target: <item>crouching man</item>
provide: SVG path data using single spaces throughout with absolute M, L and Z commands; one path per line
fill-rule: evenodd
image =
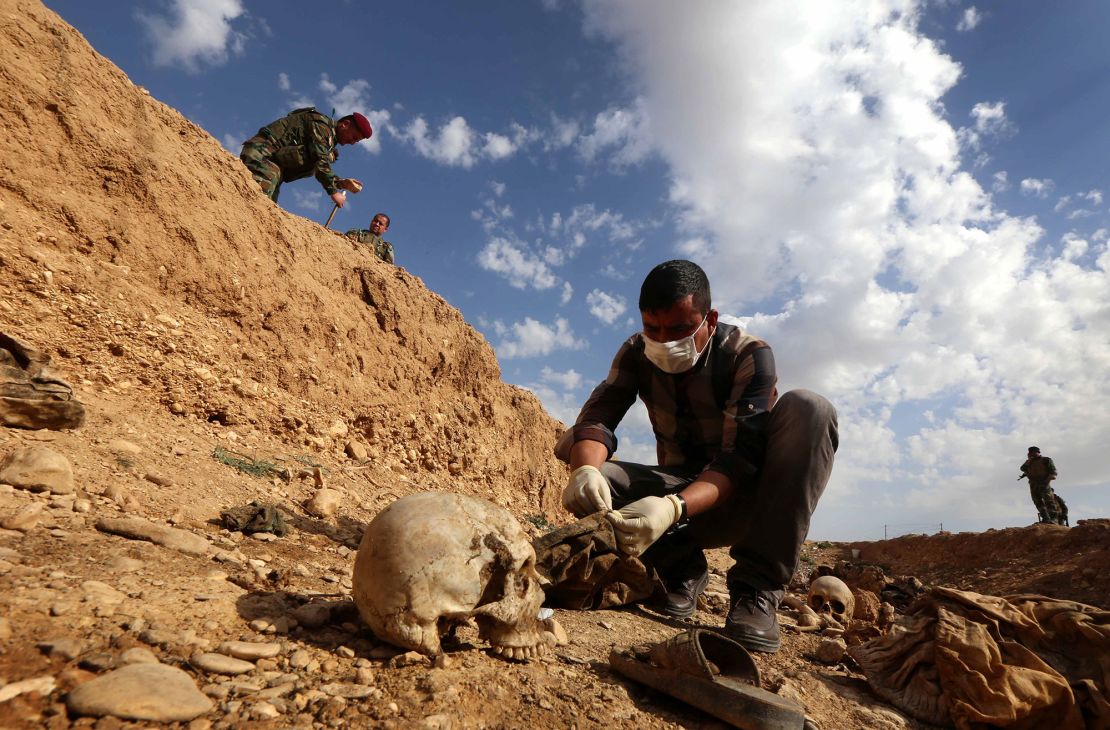
M 573 471 L 561 498 L 564 506 L 579 517 L 606 509 L 622 551 L 642 557 L 657 569 L 668 591 L 661 611 L 678 619 L 692 615 L 709 579 L 705 548 L 729 546 L 735 563 L 726 574 L 731 601 L 725 632 L 751 650 L 773 652 L 781 645 L 776 609 L 796 566 L 812 515 L 830 475 L 838 442 L 836 411 L 825 398 L 807 390 L 790 391 L 777 398 L 775 362 L 769 345 L 735 326 L 718 321 L 705 271 L 691 261 L 673 260 L 654 267 L 643 283 L 638 304 L 644 329 L 623 343 L 606 378 L 590 395 L 573 427 L 561 438 L 555 452 Z M 657 440 L 657 466 L 609 460 L 617 450 L 616 427 L 638 396 L 645 402 Z

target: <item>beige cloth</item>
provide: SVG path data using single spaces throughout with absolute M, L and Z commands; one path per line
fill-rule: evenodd
M 849 649 L 877 694 L 923 721 L 965 729 L 1000 727 L 1019 729 L 1051 728 L 1055 730 L 1110 729 L 1110 703 L 1106 688 L 1110 677 L 1110 612 L 1080 603 L 1032 595 L 997 597 L 946 588 L 934 588 L 911 607 L 886 635 Z

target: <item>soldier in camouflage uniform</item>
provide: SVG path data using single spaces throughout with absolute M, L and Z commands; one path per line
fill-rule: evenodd
M 1038 513 L 1040 523 L 1061 524 L 1056 498 L 1050 482 L 1057 477 L 1057 470 L 1052 459 L 1041 455 L 1039 448 L 1034 445 L 1028 448 L 1027 459 L 1020 467 L 1023 476 L 1028 478 L 1031 496 Z
M 331 170 L 331 163 L 339 157 L 335 146 L 353 144 L 372 136 L 372 128 L 364 115 L 355 113 L 335 121 L 311 107 L 298 109 L 260 129 L 259 133 L 245 142 L 240 157 L 266 194 L 273 200 L 277 201 L 281 184 L 314 175 L 337 206 L 344 207 L 346 199 L 341 190 L 356 192 L 362 186 L 358 181 L 340 178 Z
M 383 260 L 391 264 L 395 263 L 393 246 L 382 238 L 382 234 L 388 231 L 390 220 L 389 215 L 382 213 L 377 213 L 373 218 L 368 229 L 356 229 L 348 230 L 344 235 L 354 241 L 370 246 L 376 255 Z

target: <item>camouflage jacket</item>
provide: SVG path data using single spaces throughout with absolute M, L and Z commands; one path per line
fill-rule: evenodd
M 354 241 L 360 243 L 370 246 L 377 256 L 388 263 L 395 264 L 393 245 L 372 233 L 367 229 L 353 229 L 347 231 L 344 235 Z
M 1044 482 L 1056 478 L 1057 474 L 1057 470 L 1052 459 L 1046 456 L 1042 456 L 1038 459 L 1027 459 L 1019 469 L 1027 476 L 1031 482 Z
M 263 137 L 273 145 L 272 161 L 281 168 L 283 183 L 314 175 L 329 196 L 339 189 L 336 185 L 338 177 L 331 169 L 331 162 L 338 158 L 335 122 L 329 117 L 319 112 L 313 106 L 295 110 L 285 117 L 273 122 L 259 130 L 258 136 Z

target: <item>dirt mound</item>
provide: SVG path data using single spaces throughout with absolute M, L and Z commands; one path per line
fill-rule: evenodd
M 558 426 L 530 393 L 503 383 L 492 349 L 459 313 L 407 271 L 387 265 L 313 222 L 287 213 L 262 196 L 241 163 L 202 130 L 131 83 L 119 69 L 93 51 L 78 33 L 36 2 L 3 2 L 0 79 L 5 133 L 0 141 L 0 250 L 3 329 L 56 356 L 54 364 L 80 382 L 83 399 L 124 394 L 119 406 L 152 433 L 212 423 L 238 432 L 240 447 L 267 449 L 251 437 L 270 435 L 290 447 L 340 457 L 347 438 L 365 440 L 372 462 L 361 490 L 376 491 L 371 478 L 402 475 L 423 488 L 453 489 L 492 499 L 521 513 L 553 509 L 565 473 L 550 454 Z M 194 505 L 212 493 L 181 496 Z
M 860 550 L 859 560 L 880 565 L 889 574 L 910 574 L 930 585 L 943 585 L 995 595 L 1030 593 L 1067 598 L 1110 610 L 1110 576 L 1104 567 L 1110 563 L 1110 519 L 1080 520 L 1073 528 L 1045 525 L 970 533 L 905 536 L 885 541 L 853 543 L 847 547 Z

